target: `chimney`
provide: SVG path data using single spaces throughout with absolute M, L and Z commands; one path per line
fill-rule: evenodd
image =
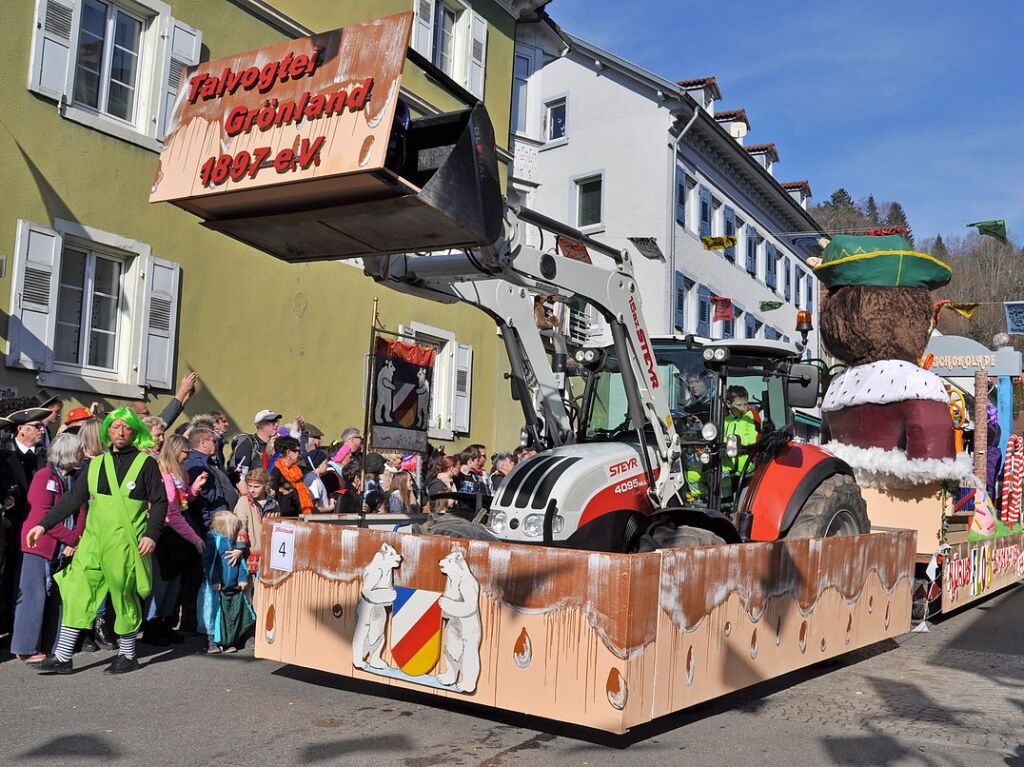
M 715 116 L 715 120 L 742 146 L 745 138 L 750 129 L 750 124 L 744 109 L 736 109 L 718 112 Z
M 773 175 L 773 165 L 781 160 L 774 143 L 767 143 L 747 146 L 744 148 L 761 166 L 767 170 L 770 175 Z
M 780 184 L 790 195 L 795 200 L 800 204 L 803 209 L 807 209 L 807 201 L 812 195 L 808 180 L 799 180 L 801 181 L 784 182 Z
M 679 81 L 676 83 L 693 98 L 703 108 L 711 115 L 715 115 L 714 102 L 723 98 L 714 76 L 705 77 Z

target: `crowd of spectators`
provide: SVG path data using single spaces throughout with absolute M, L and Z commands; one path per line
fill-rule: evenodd
M 263 519 L 269 516 L 296 517 L 320 514 L 425 514 L 431 516 L 471 510 L 496 491 L 516 464 L 534 452 L 525 448 L 488 455 L 486 445 L 476 443 L 453 455 L 431 446 L 426 454 L 368 449 L 358 428 L 344 428 L 335 440 L 300 416 L 286 423 L 282 413 L 266 408 L 253 415 L 252 427 L 235 436 L 226 414 L 214 410 L 185 420 L 181 417 L 198 384 L 194 373 L 185 377 L 168 406 L 154 416 L 143 401 L 105 414 L 98 405 L 65 409 L 58 397 L 43 401 L 13 398 L 0 401 L 0 637 L 10 632 L 10 652 L 24 663 L 50 673 L 71 673 L 73 653 L 118 648 L 118 655 L 107 672 L 122 673 L 136 669 L 135 636 L 156 647 L 182 642 L 188 632 L 205 635 L 207 653 L 236 652 L 252 636 Z M 95 534 L 104 524 L 125 531 L 132 544 L 112 554 Z M 137 525 L 123 524 L 109 510 L 127 501 L 146 511 Z M 148 579 L 134 574 L 132 562 L 144 562 Z M 88 627 L 78 615 L 84 609 L 89 614 Z

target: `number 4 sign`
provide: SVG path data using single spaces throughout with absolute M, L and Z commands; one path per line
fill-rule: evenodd
M 272 533 L 270 557 L 269 563 L 271 568 L 281 571 L 292 572 L 294 568 L 294 551 L 295 527 L 287 524 L 274 524 Z

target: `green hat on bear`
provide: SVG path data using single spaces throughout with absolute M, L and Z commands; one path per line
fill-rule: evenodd
M 824 249 L 821 263 L 814 267 L 814 272 L 821 282 L 830 288 L 852 285 L 886 287 L 922 287 L 932 290 L 949 283 L 953 272 L 947 264 L 927 254 L 914 251 L 907 240 L 898 235 L 874 236 L 835 235 Z

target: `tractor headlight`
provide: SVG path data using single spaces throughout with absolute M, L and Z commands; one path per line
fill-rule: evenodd
M 724 348 L 719 347 L 714 350 L 714 360 L 717 362 L 723 362 L 727 359 L 728 355 L 728 350 Z
M 491 515 L 489 526 L 492 531 L 496 533 L 504 533 L 507 527 L 507 516 L 505 512 L 498 511 Z
M 709 464 L 711 460 L 711 456 L 709 452 L 706 451 L 701 453 L 699 457 L 700 463 L 705 465 Z
M 520 444 L 522 447 L 526 447 L 530 445 L 532 440 L 530 432 L 525 426 L 521 428 L 520 435 Z
M 702 357 L 707 362 L 714 361 L 714 355 L 715 349 L 708 347 L 703 350 Z
M 716 426 L 713 422 L 708 422 L 703 425 L 701 429 L 701 435 L 704 440 L 708 442 L 714 441 L 718 435 L 718 431 Z
M 554 515 L 552 522 L 552 534 L 560 534 L 564 529 L 565 523 L 565 519 L 560 515 Z
M 739 452 L 739 441 L 737 435 L 728 435 L 726 442 L 725 453 L 730 458 L 735 458 Z
M 543 532 L 543 528 L 544 514 L 528 514 L 523 521 L 523 533 L 528 537 L 540 537 Z

